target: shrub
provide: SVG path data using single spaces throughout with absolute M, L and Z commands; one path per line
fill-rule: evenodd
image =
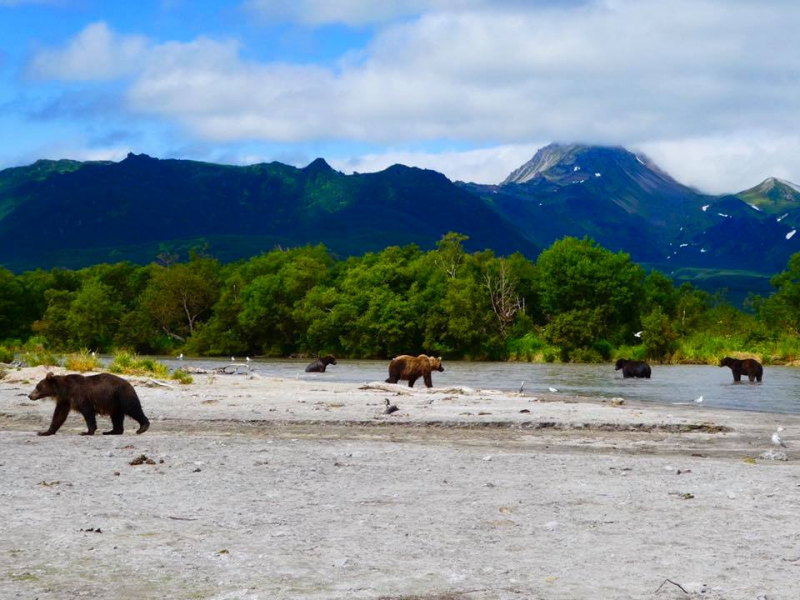
M 180 369 L 176 369 L 171 376 L 172 380 L 176 380 L 180 383 L 186 385 L 193 383 L 193 377 L 188 373 Z
M 578 348 L 572 350 L 569 355 L 570 362 L 577 363 L 599 363 L 603 362 L 603 357 L 598 351 L 593 348 Z
M 82 372 L 97 371 L 101 370 L 102 366 L 101 362 L 92 354 L 88 350 L 84 349 L 77 353 L 73 353 L 66 356 L 64 363 L 64 367 L 68 370 Z
M 10 349 L 4 346 L 0 346 L 0 363 L 11 363 L 14 359 L 14 352 Z
M 152 358 L 147 357 L 143 358 L 133 353 L 123 350 L 115 353 L 112 361 L 108 367 L 109 372 L 117 374 L 121 374 L 139 376 L 152 376 L 164 378 L 169 378 L 169 370 L 165 365 Z
M 41 337 L 33 337 L 22 347 L 25 351 L 20 360 L 26 365 L 30 367 L 39 366 L 57 366 L 61 363 L 61 358 L 49 350 L 45 347 L 46 339 Z

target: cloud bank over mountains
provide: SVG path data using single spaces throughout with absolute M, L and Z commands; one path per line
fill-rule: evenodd
M 242 7 L 242 15 L 257 15 L 261 22 L 286 21 L 313 28 L 334 25 L 375 28 L 368 45 L 346 52 L 333 64 L 258 60 L 237 40 L 198 36 L 189 40 L 157 40 L 142 34 L 120 32 L 104 21 L 91 23 L 62 44 L 34 51 L 24 69 L 29 81 L 86 84 L 85 94 L 100 93 L 103 82 L 119 89 L 119 111 L 137 117 L 176 124 L 189 138 L 212 144 L 264 141 L 291 144 L 355 142 L 376 150 L 340 163 L 379 168 L 398 157 L 426 157 L 454 179 L 494 148 L 514 162 L 480 169 L 481 176 L 500 180 L 534 144 L 554 140 L 621 145 L 645 151 L 682 180 L 710 191 L 732 191 L 770 174 L 791 178 L 800 175 L 800 39 L 795 33 L 800 23 L 800 5 L 793 2 L 752 3 L 741 0 L 604 0 L 581 2 L 524 2 L 520 0 L 418 0 L 375 3 L 356 0 L 247 1 Z

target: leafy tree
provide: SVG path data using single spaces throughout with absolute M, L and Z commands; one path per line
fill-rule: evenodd
M 594 241 L 587 238 L 580 240 L 568 237 L 554 243 L 550 248 L 542 252 L 537 261 L 541 305 L 547 319 L 551 320 L 562 314 L 575 312 L 586 315 L 592 314 L 592 327 L 596 327 L 596 335 L 620 343 L 630 336 L 638 324 L 640 307 L 642 302 L 644 271 L 632 261 L 627 253 L 613 253 L 597 245 Z M 557 328 L 564 327 L 562 322 Z
M 675 343 L 678 336 L 673 329 L 671 320 L 664 311 L 661 306 L 656 306 L 649 314 L 642 318 L 642 322 L 643 330 L 642 337 L 644 344 L 646 357 L 663 362 L 675 349 Z
M 219 285 L 218 278 L 220 264 L 215 260 L 194 255 L 189 263 L 173 265 L 169 267 L 152 265 L 151 277 L 143 296 L 143 307 L 166 335 L 174 339 L 182 342 L 193 333 L 199 322 L 208 317 L 217 298 Z
M 800 335 L 800 253 L 796 253 L 790 257 L 786 270 L 772 278 L 771 283 L 777 290 L 775 294 L 760 307 L 760 315 L 773 326 L 790 330 L 795 335 Z
M 76 292 L 70 304 L 66 320 L 66 327 L 69 337 L 69 345 L 74 348 L 82 348 L 102 350 L 107 350 L 111 348 L 114 335 L 118 327 L 124 311 L 124 307 L 116 298 L 115 291 L 109 286 L 95 279 L 85 282 L 80 290 Z
M 14 275 L 10 271 L 0 268 L 0 340 L 22 337 L 26 333 L 26 327 L 23 319 L 24 293 L 23 287 Z

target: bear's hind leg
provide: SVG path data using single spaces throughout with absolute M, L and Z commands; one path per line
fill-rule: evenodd
M 112 426 L 112 430 L 110 431 L 103 432 L 104 435 L 119 435 L 123 434 L 124 413 L 122 411 L 111 413 Z
M 96 416 L 94 409 L 92 407 L 88 407 L 80 410 L 86 422 L 87 427 L 87 431 L 80 434 L 90 436 L 94 434 L 97 429 Z
M 131 406 L 127 412 L 127 415 L 139 423 L 140 427 L 136 432 L 137 434 L 141 434 L 145 432 L 149 429 L 150 423 L 149 419 L 145 415 L 140 405 Z

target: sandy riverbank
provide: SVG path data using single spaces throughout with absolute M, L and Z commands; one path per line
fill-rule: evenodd
M 196 376 L 194 385 L 171 388 L 136 386 L 153 426 L 144 436 L 133 435 L 133 422 L 123 437 L 81 437 L 82 417 L 73 414 L 56 437 L 42 438 L 33 435 L 50 421 L 52 401 L 31 402 L 25 397 L 42 375 L 42 369 L 14 371 L 0 384 L 0 593 L 1 598 L 339 598 L 443 599 L 536 598 L 638 598 L 791 599 L 800 597 L 800 417 L 673 406 L 579 400 L 556 394 L 529 396 L 465 389 L 360 389 L 359 385 L 226 376 Z M 761 460 L 777 424 L 785 428 L 788 462 Z M 392 416 L 381 415 L 385 397 L 401 408 Z M 156 464 L 132 466 L 127 463 L 144 452 Z M 656 590 L 667 577 L 687 589 L 688 595 L 670 582 Z M 100 430 L 108 429 L 108 419 L 99 418 Z

